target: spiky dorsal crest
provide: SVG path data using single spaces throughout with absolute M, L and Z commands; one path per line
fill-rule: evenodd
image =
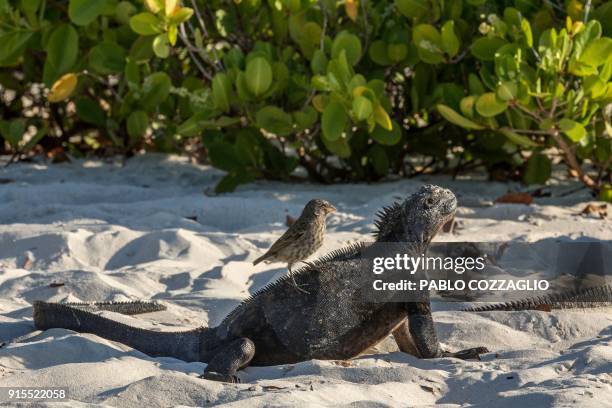
M 398 201 L 388 206 L 383 207 L 383 209 L 377 212 L 376 216 L 376 220 L 373 222 L 377 230 L 372 233 L 377 240 L 388 233 L 395 223 L 395 221 L 401 213 L 401 203 Z
M 310 271 L 319 267 L 329 262 L 347 259 L 351 257 L 358 256 L 361 251 L 367 244 L 363 242 L 357 242 L 340 249 L 334 250 L 311 262 L 304 262 L 306 265 L 293 272 L 294 276 L 297 277 L 300 275 L 309 273 Z M 228 314 L 223 320 L 223 322 L 229 321 L 241 311 L 245 307 L 259 296 L 271 291 L 280 286 L 289 283 L 289 285 L 293 285 L 290 275 L 287 274 L 276 280 L 267 284 L 245 299 Z

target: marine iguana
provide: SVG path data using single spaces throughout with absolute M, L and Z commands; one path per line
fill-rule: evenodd
M 371 278 L 371 272 L 361 264 L 368 261 L 359 255 L 364 244 L 357 244 L 328 254 L 295 272 L 296 282 L 309 291 L 296 293 L 289 278 L 285 276 L 258 291 L 239 305 L 216 327 L 204 327 L 178 332 L 162 332 L 137 328 L 105 318 L 80 307 L 73 307 L 56 303 L 34 302 L 34 322 L 37 329 L 61 328 L 90 333 L 125 344 L 152 356 L 169 356 L 188 361 L 200 361 L 208 363 L 202 378 L 216 381 L 237 382 L 236 371 L 249 365 L 262 366 L 294 363 L 312 359 L 350 359 L 362 353 L 392 333 L 400 349 L 423 358 L 454 357 L 464 359 L 475 358 L 489 350 L 480 347 L 454 352 L 443 351 L 438 342 L 431 313 L 428 293 L 420 302 L 388 302 L 368 303 L 363 300 L 360 281 Z M 424 253 L 431 240 L 441 227 L 453 218 L 458 203 L 452 191 L 431 185 L 426 185 L 402 202 L 385 208 L 378 214 L 376 242 L 403 243 L 403 248 L 416 254 Z

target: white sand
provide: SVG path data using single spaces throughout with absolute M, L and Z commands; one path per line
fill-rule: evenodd
M 441 234 L 436 240 L 480 241 L 519 240 L 529 241 L 558 236 L 612 239 L 612 221 L 577 215 L 591 198 L 583 191 L 562 197 L 536 199 L 535 205 L 486 205 L 491 200 L 519 185 L 452 180 L 440 176 L 372 185 L 324 186 L 305 184 L 258 183 L 241 187 L 235 193 L 213 197 L 206 194 L 222 174 L 214 169 L 189 165 L 184 159 L 150 156 L 131 159 L 125 167 L 95 161 L 56 165 L 16 164 L 0 171 L 0 178 L 15 181 L 0 185 L 0 342 L 32 332 L 31 301 L 118 300 L 152 298 L 164 301 L 170 310 L 134 318 L 108 313 L 112 317 L 151 328 L 152 324 L 185 327 L 217 324 L 240 300 L 286 272 L 282 264 L 252 266 L 251 262 L 284 231 L 286 214 L 298 215 L 304 203 L 314 196 L 330 200 L 339 210 L 329 218 L 326 244 L 319 254 L 366 237 L 377 209 L 429 182 L 452 188 L 460 199 L 457 234 Z M 95 336 L 58 329 L 49 330 L 27 342 L 0 349 L 0 386 L 43 386 L 68 387 L 72 399 L 65 406 L 99 405 L 129 407 L 225 404 L 238 407 L 277 406 L 413 406 L 418 405 L 530 407 L 543 406 L 612 406 L 612 310 L 473 313 L 450 311 L 434 303 L 437 328 L 441 343 L 451 350 L 484 345 L 493 351 L 479 362 L 450 359 L 420 360 L 397 351 L 389 340 L 378 346 L 379 352 L 347 362 L 313 361 L 274 367 L 250 367 L 240 373 L 243 384 L 231 385 L 198 379 L 206 364 L 152 357 Z M 576 187 L 572 183 L 551 188 L 555 195 Z M 65 283 L 56 289 L 48 286 L 52 283 Z

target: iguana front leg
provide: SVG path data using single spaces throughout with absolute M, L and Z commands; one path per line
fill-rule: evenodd
M 209 361 L 206 369 L 200 378 L 216 381 L 235 383 L 239 382 L 238 378 L 235 374 L 240 369 L 246 367 L 255 355 L 255 346 L 253 342 L 247 338 L 238 338 L 221 347 L 216 348 L 209 353 L 212 357 Z
M 421 358 L 432 358 L 441 357 L 443 352 L 440 348 L 435 329 L 430 307 L 429 302 L 412 302 L 407 304 L 408 319 L 407 323 L 412 340 Z
M 408 320 L 407 325 L 414 344 L 421 358 L 452 357 L 462 359 L 479 359 L 479 355 L 488 352 L 488 349 L 484 347 L 479 347 L 467 349 L 456 352 L 450 352 L 442 350 L 437 339 L 429 302 L 417 302 L 413 303 L 408 303 Z

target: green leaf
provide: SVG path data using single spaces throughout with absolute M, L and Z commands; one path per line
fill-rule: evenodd
M 103 42 L 91 49 L 89 56 L 89 65 L 93 70 L 105 75 L 108 74 L 119 73 L 123 71 L 125 66 L 126 52 L 122 47 L 114 43 L 107 42 Z
M 369 161 L 373 168 L 375 173 L 379 176 L 383 176 L 387 174 L 389 169 L 389 160 L 386 153 L 385 149 L 378 145 L 374 145 L 369 149 L 368 154 Z
M 612 185 L 608 184 L 604 184 L 601 189 L 598 196 L 599 200 L 607 202 L 612 203 Z
M 351 148 L 346 138 L 341 138 L 334 140 L 330 140 L 324 137 L 322 139 L 325 146 L 330 152 L 336 155 L 341 158 L 348 159 L 351 155 Z
M 479 95 L 485 92 L 485 90 L 484 86 L 478 77 L 476 73 L 470 73 L 468 76 L 468 85 L 469 93 L 472 94 Z
M 0 133 L 9 143 L 13 149 L 17 149 L 20 141 L 21 141 L 24 135 L 25 129 L 25 121 L 22 119 L 17 119 L 10 121 L 0 121 Z
M 272 68 L 266 59 L 262 57 L 258 57 L 250 60 L 247 64 L 245 73 L 246 75 L 246 84 L 250 91 L 256 96 L 262 96 L 270 87 L 273 79 Z
M 408 48 L 406 44 L 389 44 L 387 48 L 388 57 L 393 63 L 397 63 L 403 60 L 407 57 L 408 53 Z
M 328 103 L 322 115 L 322 128 L 324 139 L 331 141 L 335 141 L 341 138 L 343 133 L 344 132 L 348 121 L 348 117 L 342 104 L 333 100 Z
M 129 54 L 130 58 L 137 62 L 149 60 L 154 54 L 153 52 L 152 45 L 154 38 L 153 36 L 140 36 L 132 45 Z
M 21 8 L 28 17 L 36 12 L 40 6 L 41 0 L 32 0 L 24 1 L 22 0 L 20 3 Z M 1 12 L 8 7 L 8 4 L 4 5 L 0 5 L 0 12 Z
M 586 135 L 586 130 L 583 125 L 570 119 L 564 118 L 559 121 L 559 127 L 572 141 L 577 142 L 583 139 Z
M 602 27 L 598 20 L 590 20 L 586 25 L 575 37 L 573 49 L 574 56 L 580 56 L 585 49 L 588 45 L 590 43 L 601 37 Z
M 97 102 L 91 99 L 86 97 L 82 97 L 75 101 L 76 113 L 79 118 L 83 121 L 87 123 L 101 127 L 104 126 L 106 119 L 106 115 L 104 111 Z
M 523 181 L 527 184 L 543 184 L 550 178 L 552 166 L 549 158 L 541 153 L 534 153 L 527 162 L 525 173 L 523 175 Z
M 141 35 L 147 36 L 152 35 L 158 34 L 162 32 L 160 20 L 154 15 L 148 12 L 143 12 L 130 17 L 130 28 L 135 32 Z
M 313 74 L 324 74 L 328 63 L 328 59 L 323 51 L 317 49 L 314 53 L 310 65 Z
M 143 110 L 138 110 L 134 111 L 128 116 L 126 125 L 128 134 L 130 139 L 130 144 L 133 145 L 140 140 L 144 136 L 147 129 L 148 123 L 148 115 Z
M 375 122 L 385 130 L 390 131 L 393 129 L 393 123 L 391 120 L 389 115 L 384 108 L 380 103 L 376 103 L 373 107 L 373 117 Z
M 231 86 L 230 80 L 225 73 L 217 73 L 214 77 L 212 83 L 212 94 L 214 107 L 219 110 L 225 113 L 228 113 L 230 108 Z
M 496 51 L 501 47 L 507 44 L 508 42 L 498 37 L 484 37 L 478 39 L 472 44 L 471 51 L 472 55 L 481 60 L 486 61 L 493 61 L 495 56 Z
M 371 116 L 373 111 L 373 107 L 370 100 L 363 96 L 358 96 L 353 99 L 352 107 L 352 111 L 356 118 L 361 121 L 365 120 Z
M 56 77 L 69 71 L 76 62 L 78 54 L 78 35 L 74 27 L 69 24 L 62 24 L 53 31 L 46 46 L 47 56 L 47 61 L 53 69 Z
M 153 50 L 156 56 L 160 58 L 164 59 L 168 57 L 170 53 L 170 48 L 168 36 L 164 33 L 156 35 L 153 41 Z
M 302 130 L 313 127 L 319 119 L 317 112 L 312 106 L 307 106 L 301 110 L 293 112 L 292 116 L 293 116 L 295 122 L 298 126 L 298 130 Z
M 81 26 L 87 25 L 94 21 L 107 7 L 107 0 L 69 0 L 68 14 L 70 19 L 74 24 Z
M 523 33 L 526 46 L 530 48 L 533 46 L 533 36 L 531 28 L 529 21 L 525 19 L 521 19 L 521 29 Z
M 516 83 L 510 81 L 506 81 L 499 84 L 496 91 L 496 95 L 500 100 L 505 101 L 509 101 L 515 99 L 517 95 L 518 89 Z
M 203 112 L 198 112 L 193 115 L 187 119 L 176 128 L 176 133 L 182 136 L 189 137 L 198 136 L 203 130 L 212 128 L 211 124 L 209 120 L 207 120 L 208 116 L 201 113 Z
M 362 51 L 361 43 L 358 37 L 345 31 L 343 31 L 336 36 L 332 45 L 331 54 L 333 59 L 337 59 L 340 55 L 342 51 L 346 51 L 346 58 L 348 63 L 353 66 L 359 61 Z
M 480 95 L 476 101 L 475 106 L 476 110 L 481 116 L 486 117 L 492 117 L 497 115 L 505 111 L 508 105 L 508 101 L 502 101 L 497 98 L 495 93 L 490 92 Z
M 593 18 L 601 22 L 603 30 L 604 35 L 609 36 L 607 37 L 612 37 L 612 2 L 604 2 L 594 11 Z
M 246 184 L 253 181 L 255 179 L 254 175 L 245 171 L 240 172 L 231 172 L 224 176 L 215 187 L 215 193 L 221 193 L 232 192 L 241 184 Z
M 389 57 L 387 48 L 387 44 L 381 40 L 377 40 L 372 43 L 368 49 L 368 54 L 371 60 L 377 64 L 384 66 L 393 64 Z
M 175 11 L 169 18 L 170 23 L 176 25 L 178 25 L 186 21 L 191 18 L 194 13 L 193 9 L 185 7 L 182 7 Z
M 236 91 L 239 98 L 241 102 L 248 102 L 252 101 L 255 97 L 254 96 L 249 89 L 246 82 L 246 74 L 240 70 L 237 75 L 235 82 Z
M 291 134 L 293 130 L 293 125 L 292 116 L 275 106 L 266 106 L 258 111 L 256 114 L 256 122 L 258 126 L 274 134 L 281 136 L 285 136 Z
M 538 146 L 538 144 L 534 142 L 529 138 L 527 136 L 518 134 L 508 129 L 501 128 L 500 131 L 508 140 L 517 145 L 529 148 Z
M 402 134 L 400 125 L 396 122 L 392 120 L 392 124 L 391 131 L 378 126 L 372 131 L 371 136 L 376 142 L 382 145 L 392 146 L 397 144 L 401 139 Z
M 169 94 L 171 86 L 171 81 L 168 75 L 164 72 L 157 72 L 148 76 L 145 80 L 142 88 L 143 94 L 141 100 L 141 104 L 144 109 L 149 111 L 156 108 L 160 104 L 165 101 Z
M 395 3 L 396 6 L 400 12 L 402 14 L 406 17 L 411 18 L 419 18 L 425 15 L 428 11 L 430 6 L 427 0 L 396 0 Z
M 578 62 L 592 66 L 597 67 L 607 62 L 612 54 L 612 39 L 604 37 L 593 40 L 588 43 L 583 53 L 579 56 Z
M 444 61 L 444 50 L 441 35 L 435 27 L 429 24 L 419 24 L 413 28 L 413 42 L 416 46 L 418 50 L 419 58 L 429 64 L 436 64 Z
M 128 59 L 124 71 L 124 76 L 127 81 L 129 85 L 135 86 L 139 85 L 141 80 L 140 69 L 138 65 L 131 59 Z
M 484 129 L 484 127 L 462 116 L 451 108 L 445 105 L 439 104 L 436 107 L 440 113 L 445 119 L 454 124 L 467 129 L 479 130 Z
M 465 97 L 461 99 L 459 106 L 460 106 L 461 113 L 471 119 L 474 115 L 474 106 L 476 98 L 476 97 L 471 95 Z
M 209 159 L 212 165 L 220 169 L 230 172 L 237 172 L 244 169 L 244 164 L 241 159 L 240 155 L 236 152 L 235 146 L 224 141 L 217 141 L 207 146 L 208 154 Z
M 14 31 L 0 34 L 0 67 L 9 66 L 16 64 L 34 33 L 30 31 Z
M 129 25 L 129 20 L 131 16 L 135 14 L 137 10 L 135 6 L 130 2 L 125 0 L 118 3 L 115 9 L 115 17 L 120 24 Z
M 441 36 L 443 48 L 446 53 L 451 57 L 454 57 L 459 52 L 460 46 L 460 41 L 458 37 L 455 32 L 454 23 L 451 19 L 443 25 L 441 29 Z
M 338 90 L 342 87 L 347 86 L 354 75 L 354 72 L 347 59 L 345 50 L 341 50 L 340 54 L 329 62 L 327 70 L 327 79 L 329 80 L 331 89 Z

